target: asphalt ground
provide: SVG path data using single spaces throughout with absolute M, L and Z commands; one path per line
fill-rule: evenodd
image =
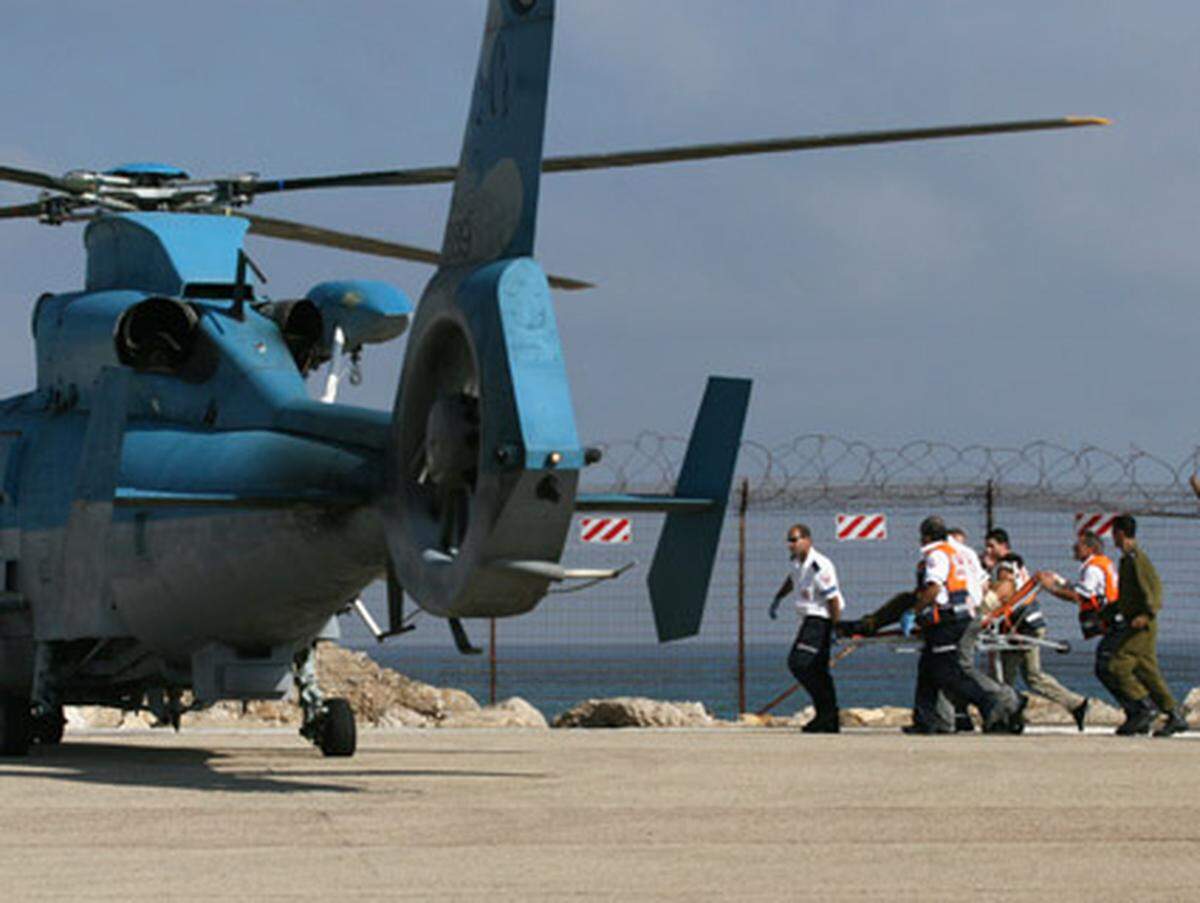
M 1195 864 L 1200 848 L 1200 736 L 1156 740 L 1050 730 L 1015 736 L 906 737 L 894 731 L 852 731 L 836 736 L 809 736 L 790 729 L 722 728 L 697 730 L 374 730 L 362 732 L 354 759 L 325 759 L 289 731 L 71 732 L 61 747 L 35 750 L 28 759 L 0 759 L 0 899 L 13 900 L 278 900 L 863 899 L 1197 899 Z

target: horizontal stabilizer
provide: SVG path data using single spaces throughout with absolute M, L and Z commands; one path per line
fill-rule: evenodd
M 699 631 L 745 421 L 752 381 L 710 376 L 691 436 L 673 498 L 680 506 L 644 510 L 664 510 L 668 512 L 648 578 L 648 584 L 658 637 L 661 643 L 694 635 Z M 704 500 L 704 507 L 693 503 Z
M 581 493 L 576 496 L 575 511 L 650 512 L 695 511 L 704 511 L 713 507 L 715 500 L 708 498 L 687 498 L 668 495 L 631 493 Z

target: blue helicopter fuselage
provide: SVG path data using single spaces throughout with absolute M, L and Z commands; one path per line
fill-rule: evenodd
M 132 640 L 157 664 L 159 684 L 176 671 L 185 684 L 192 656 L 209 643 L 242 651 L 294 645 L 316 636 L 332 616 L 386 568 L 386 544 L 377 505 L 391 420 L 389 413 L 313 401 L 285 329 L 262 303 L 237 302 L 236 264 L 247 222 L 236 218 L 133 213 L 101 218 L 87 228 L 88 290 L 41 297 L 33 315 L 39 378 L 35 391 L 0 402 L 0 554 L 5 562 L 4 610 L 0 620 L 0 684 L 14 691 L 28 690 L 34 641 Z M 180 355 L 180 341 L 195 343 Z

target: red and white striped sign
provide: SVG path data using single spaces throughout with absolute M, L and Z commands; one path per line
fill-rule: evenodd
M 881 513 L 836 514 L 836 536 L 838 541 L 865 540 L 887 540 L 887 520 L 885 515 Z
M 1090 530 L 1100 537 L 1110 535 L 1113 521 L 1119 514 L 1115 512 L 1083 512 L 1075 514 L 1074 521 L 1076 534 L 1086 530 Z
M 626 518 L 594 518 L 586 517 L 581 519 L 580 537 L 583 542 L 608 544 L 623 543 L 630 543 L 632 538 L 632 529 L 630 520 Z

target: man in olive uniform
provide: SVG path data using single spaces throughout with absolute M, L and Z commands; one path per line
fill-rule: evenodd
M 1162 587 L 1157 571 L 1136 541 L 1136 520 L 1130 515 L 1124 514 L 1114 519 L 1112 531 L 1114 543 L 1122 552 L 1119 569 L 1117 609 L 1123 617 L 1126 625 L 1108 665 L 1109 672 L 1121 689 L 1122 696 L 1127 700 L 1127 719 L 1118 730 L 1119 734 L 1130 735 L 1146 732 L 1156 720 L 1159 709 L 1169 717 L 1164 725 L 1154 732 L 1156 736 L 1166 736 L 1186 730 L 1187 723 L 1159 670 L 1156 647 L 1157 633 L 1157 615 L 1162 605 Z

